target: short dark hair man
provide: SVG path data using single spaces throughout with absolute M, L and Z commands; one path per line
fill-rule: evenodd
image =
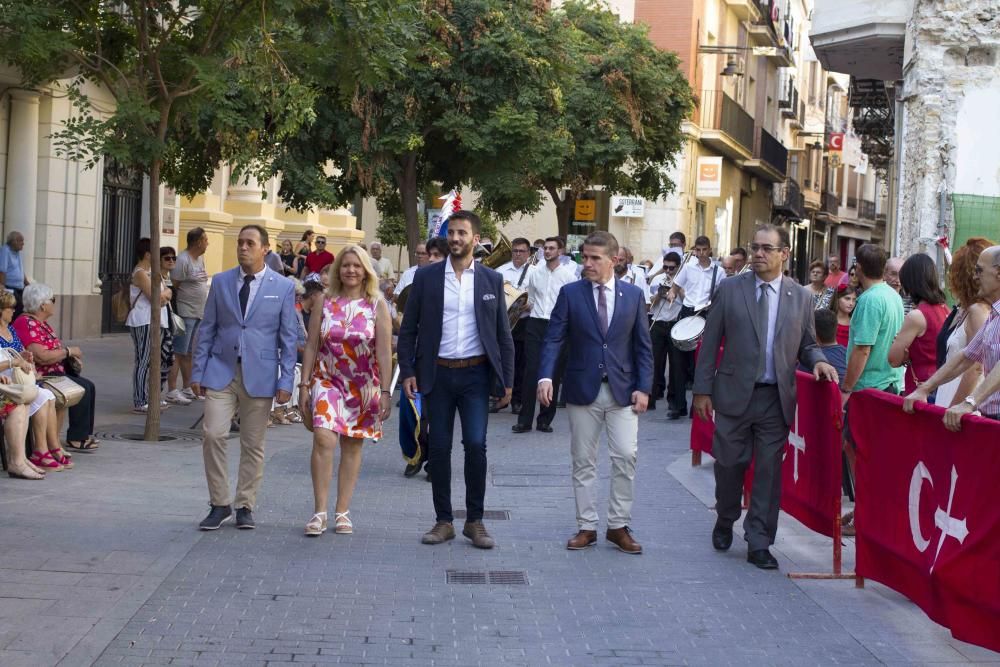
M 486 442 L 490 395 L 495 385 L 505 388 L 496 405 L 501 409 L 510 402 L 513 380 L 513 347 L 506 310 L 502 279 L 494 270 L 473 261 L 473 250 L 479 241 L 480 219 L 470 211 L 458 211 L 449 217 L 446 228 L 450 255 L 446 261 L 427 266 L 415 274 L 398 337 L 397 354 L 404 391 L 412 401 L 419 390 L 425 416 L 434 427 L 430 429 L 428 470 L 431 476 L 436 523 L 422 538 L 423 544 L 440 544 L 455 537 L 451 497 L 451 457 L 454 417 L 457 410 L 462 423 L 462 440 L 465 450 L 465 474 L 467 519 L 462 533 L 478 548 L 493 548 L 494 541 L 482 523 L 487 471 Z
M 747 561 L 761 569 L 775 569 L 779 565 L 768 549 L 776 537 L 780 501 L 782 460 L 789 431 L 796 412 L 796 360 L 812 370 L 816 378 L 837 381 L 837 374 L 820 351 L 814 338 L 813 301 L 809 292 L 781 273 L 790 252 L 788 230 L 768 224 L 757 227 L 751 246 L 753 271 L 720 282 L 705 329 L 694 381 L 694 409 L 700 418 L 708 420 L 714 411 L 715 425 L 714 439 L 717 521 L 711 537 L 716 550 L 729 550 L 733 537 L 733 525 L 739 518 L 745 468 L 754 460 L 755 474 L 749 509 L 743 527 L 748 546 Z
M 200 327 L 209 293 L 208 273 L 206 269 L 204 256 L 209 245 L 209 238 L 204 229 L 195 226 L 186 233 L 187 248 L 179 253 L 171 274 L 174 296 L 174 307 L 184 323 L 184 332 L 174 335 L 173 344 L 177 363 L 172 365 L 168 373 L 168 390 L 164 397 L 167 402 L 186 405 L 199 398 L 191 388 L 192 362 L 195 341 Z M 176 384 L 180 374 L 181 385 Z

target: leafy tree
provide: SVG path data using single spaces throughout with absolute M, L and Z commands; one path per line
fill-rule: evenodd
M 314 92 L 288 68 L 292 44 L 306 49 L 295 13 L 309 12 L 330 30 L 352 21 L 351 31 L 340 34 L 347 54 L 364 54 L 367 49 L 350 50 L 355 44 L 381 41 L 363 19 L 384 17 L 393 0 L 258 0 L 173 0 L 167 3 L 153 0 L 34 0 L 30 2 L 0 2 L 0 59 L 18 67 L 29 86 L 77 73 L 67 89 L 78 113 L 53 135 L 64 155 L 93 167 L 105 154 L 143 170 L 152 182 L 149 201 L 153 275 L 159 275 L 159 183 L 165 182 L 188 196 L 207 188 L 220 161 L 229 161 L 240 172 L 266 178 L 276 149 L 284 139 L 313 118 Z M 151 356 L 149 405 L 144 438 L 157 439 L 159 430 L 159 354 Z M 103 86 L 114 98 L 117 106 L 111 115 L 96 117 L 83 90 L 85 80 Z M 342 83 L 364 69 L 356 56 L 345 55 L 335 81 Z M 159 308 L 152 311 L 150 333 L 152 349 L 159 349 Z M 152 302 L 159 302 L 159 281 L 153 280 Z
M 669 194 L 675 187 L 666 173 L 682 146 L 681 125 L 692 107 L 692 92 L 680 69 L 677 55 L 660 50 L 648 39 L 646 27 L 621 22 L 617 16 L 592 0 L 571 0 L 550 14 L 550 38 L 562 45 L 562 75 L 557 93 L 560 102 L 558 114 L 538 114 L 537 140 L 529 144 L 528 177 L 534 186 L 548 193 L 556 205 L 560 234 L 567 234 L 577 198 L 596 184 L 611 192 L 655 199 Z
M 552 47 L 546 40 L 547 8 L 531 0 L 427 0 L 414 9 L 414 46 L 408 50 L 402 70 L 375 82 L 360 82 L 348 100 L 336 89 L 324 90 L 315 123 L 301 129 L 296 139 L 286 142 L 284 154 L 274 167 L 282 172 L 281 198 L 298 208 L 350 201 L 355 195 L 374 196 L 385 215 L 399 213 L 406 222 L 406 243 L 411 253 L 426 232 L 417 212 L 420 193 L 442 184 L 447 190 L 482 175 L 481 185 L 492 192 L 479 203 L 501 220 L 518 211 L 530 212 L 538 208 L 537 187 L 520 176 L 525 165 L 509 156 L 534 133 L 537 109 L 551 99 L 555 70 L 546 54 Z M 311 78 L 323 82 L 335 59 L 328 56 L 307 63 Z

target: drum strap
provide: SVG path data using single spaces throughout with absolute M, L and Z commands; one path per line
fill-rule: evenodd
M 526 263 L 523 269 L 520 277 L 516 286 L 519 290 L 524 280 L 530 264 Z
M 716 282 L 719 265 L 715 264 L 712 275 L 712 280 L 710 290 L 709 299 L 709 303 L 713 302 L 714 293 L 716 289 Z

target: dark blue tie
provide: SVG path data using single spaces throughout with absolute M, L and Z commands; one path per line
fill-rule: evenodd
M 250 285 L 256 276 L 252 275 L 246 275 L 243 280 L 243 284 L 239 292 L 239 299 L 241 308 L 241 312 L 244 317 L 246 316 L 247 307 L 250 293 Z

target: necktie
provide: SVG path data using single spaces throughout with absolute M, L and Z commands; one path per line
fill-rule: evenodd
M 597 285 L 598 295 L 598 318 L 602 334 L 606 336 L 609 327 L 606 296 L 605 294 L 606 286 L 602 285 Z
M 766 282 L 760 286 L 760 295 L 757 302 L 757 317 L 760 328 L 761 335 L 760 340 L 760 351 L 757 377 L 757 381 L 762 381 L 766 373 L 766 361 L 768 332 L 769 298 L 770 287 Z
M 245 318 L 250 292 L 250 285 L 256 276 L 252 275 L 246 275 L 243 280 L 243 284 L 239 292 L 239 297 L 241 312 Z

